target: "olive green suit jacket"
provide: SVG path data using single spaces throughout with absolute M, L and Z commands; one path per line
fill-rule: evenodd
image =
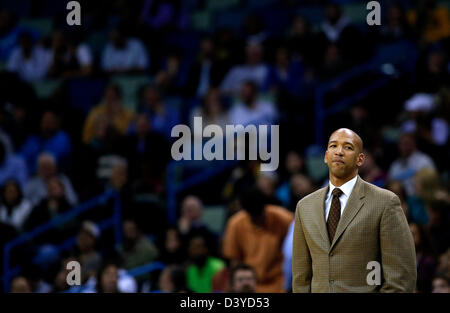
M 414 292 L 417 276 L 415 246 L 405 215 L 401 207 L 399 198 L 393 193 L 366 182 L 358 176 L 356 183 L 340 219 L 333 241 L 330 243 L 326 226 L 325 215 L 325 200 L 329 187 L 325 187 L 314 192 L 299 201 L 296 208 L 293 241 L 292 267 L 293 275 L 292 287 L 294 292 L 367 292 Z M 380 277 L 378 285 L 376 281 L 376 267 L 367 267 L 370 261 L 376 261 L 381 265 L 378 277 Z

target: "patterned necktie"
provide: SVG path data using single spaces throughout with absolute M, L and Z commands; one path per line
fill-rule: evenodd
M 339 188 L 335 188 L 332 192 L 333 197 L 332 200 L 330 209 L 327 222 L 327 226 L 330 243 L 332 242 L 340 219 L 341 211 L 341 207 L 339 198 L 343 193 Z

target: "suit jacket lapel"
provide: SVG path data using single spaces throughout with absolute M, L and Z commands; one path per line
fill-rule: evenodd
M 320 204 L 315 208 L 314 209 L 314 220 L 317 221 L 319 230 L 321 235 L 322 235 L 324 241 L 329 248 L 329 244 L 330 246 L 329 239 L 325 219 L 325 201 L 327 193 L 329 189 L 329 184 L 328 187 L 324 187 L 318 194 L 318 201 L 316 201 Z
M 337 227 L 336 232 L 330 247 L 330 252 L 339 238 L 356 215 L 364 204 L 363 198 L 365 197 L 363 180 L 358 176 L 358 177 L 353 190 L 349 198 L 345 207 L 342 215 Z

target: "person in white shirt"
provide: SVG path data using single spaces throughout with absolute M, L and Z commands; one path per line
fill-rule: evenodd
M 235 104 L 230 111 L 230 120 L 231 124 L 235 125 L 239 124 L 245 126 L 250 124 L 259 125 L 271 125 L 276 119 L 278 115 L 275 106 L 272 102 L 259 99 L 257 91 L 257 85 L 250 81 L 246 81 L 242 87 L 241 97 L 241 101 Z
M 2 189 L 2 193 L 1 196 L 3 200 L 3 203 L 0 208 L 0 221 L 4 223 L 13 226 L 18 232 L 22 231 L 24 223 L 30 214 L 32 210 L 32 205 L 29 200 L 24 198 L 19 184 L 15 180 L 11 180 L 6 182 Z
M 221 91 L 226 94 L 235 95 L 239 93 L 245 81 L 251 80 L 255 82 L 258 87 L 262 87 L 266 80 L 269 72 L 268 66 L 262 60 L 264 51 L 263 50 L 263 46 L 257 42 L 250 42 L 246 48 L 246 55 L 247 59 L 246 64 L 237 65 L 231 68 L 223 80 L 220 87 Z
M 6 69 L 10 72 L 17 73 L 20 78 L 25 81 L 31 82 L 45 78 L 52 62 L 52 56 L 50 51 L 39 45 L 34 45 L 33 40 L 30 34 L 25 33 L 20 36 L 20 46 L 13 50 L 6 65 Z
M 120 29 L 116 29 L 111 32 L 110 41 L 103 50 L 101 61 L 101 67 L 106 72 L 113 73 L 142 72 L 149 68 L 149 58 L 145 47 L 141 41 L 135 38 L 127 38 Z
M 409 133 L 403 133 L 399 139 L 398 146 L 400 154 L 400 158 L 393 162 L 389 169 L 388 176 L 390 180 L 398 180 L 403 182 L 406 192 L 410 196 L 415 194 L 413 176 L 420 170 L 424 168 L 431 168 L 435 169 L 435 165 L 431 157 L 418 150 L 416 144 L 413 134 Z

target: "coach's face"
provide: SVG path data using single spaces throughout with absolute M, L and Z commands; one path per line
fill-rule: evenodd
M 339 129 L 330 136 L 327 149 L 325 153 L 324 162 L 329 166 L 330 175 L 340 179 L 350 178 L 356 175 L 359 167 L 364 163 L 364 155 L 362 152 L 362 143 L 360 138 L 353 132 L 347 129 Z

